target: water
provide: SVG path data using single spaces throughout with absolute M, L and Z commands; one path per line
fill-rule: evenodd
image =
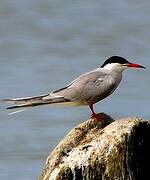
M 146 66 L 148 70 L 130 71 L 124 73 L 124 79 L 119 88 L 113 95 L 97 105 L 96 108 L 98 112 L 105 112 L 115 118 L 134 116 L 142 117 L 146 119 L 150 119 L 149 110 L 149 95 L 150 89 L 149 78 L 150 74 L 149 67 L 149 61 L 150 53 L 149 49 L 150 35 L 150 10 L 150 2 L 145 0 L 141 1 L 126 1 L 122 0 L 115 1 L 103 0 L 99 1 L 95 0 L 72 1 L 66 0 L 24 0 L 0 0 L 0 83 L 1 89 L 0 94 L 0 98 L 28 96 L 36 95 L 49 92 L 51 90 L 64 86 L 72 80 L 78 75 L 90 70 L 101 65 L 106 58 L 113 55 L 121 55 L 128 59 Z M 10 179 L 14 180 L 19 179 L 23 180 L 38 179 L 48 155 L 61 139 L 76 125 L 82 122 L 88 118 L 90 114 L 88 108 L 84 107 L 75 108 L 71 107 L 67 108 L 45 107 L 32 109 L 12 116 L 7 116 L 7 112 L 4 105 L 0 105 L 0 179 Z

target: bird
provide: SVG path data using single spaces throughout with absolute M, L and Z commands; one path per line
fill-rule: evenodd
M 129 62 L 128 60 L 120 56 L 112 56 L 106 60 L 102 65 L 95 69 L 85 73 L 79 76 L 65 87 L 52 91 L 49 93 L 37 96 L 29 97 L 18 98 L 8 99 L 1 99 L 0 102 L 4 102 L 16 104 L 14 105 L 6 108 L 9 109 L 16 109 L 25 108 L 44 105 L 53 104 L 59 104 L 71 106 L 80 106 L 85 105 L 89 106 L 89 107 L 91 111 L 91 117 L 95 119 L 97 121 L 101 121 L 104 119 L 99 115 L 101 114 L 96 113 L 94 109 L 94 104 L 104 99 L 113 93 L 116 89 L 120 83 L 122 79 L 122 72 L 127 69 L 130 68 L 138 69 L 141 68 L 145 69 L 145 67 L 141 65 Z

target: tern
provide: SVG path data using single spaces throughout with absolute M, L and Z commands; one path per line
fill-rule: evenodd
M 109 58 L 101 65 L 101 66 L 93 70 L 83 74 L 78 77 L 65 87 L 62 88 L 43 95 L 31 97 L 8 99 L 2 99 L 1 102 L 6 102 L 15 104 L 16 105 L 12 106 L 6 108 L 9 109 L 24 108 L 37 106 L 51 104 L 58 104 L 78 106 L 85 105 L 89 106 L 90 109 L 92 113 L 92 117 L 98 121 L 102 121 L 102 117 L 94 111 L 94 109 L 93 105 L 107 97 L 113 93 L 120 83 L 122 79 L 122 73 L 125 69 L 132 68 L 145 68 L 144 66 L 130 62 L 124 58 L 119 56 L 113 56 Z

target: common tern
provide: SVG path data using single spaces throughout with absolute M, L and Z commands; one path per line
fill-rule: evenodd
M 102 117 L 94 111 L 94 109 L 93 105 L 98 102 L 102 100 L 112 94 L 118 86 L 122 78 L 122 73 L 125 69 L 130 68 L 145 68 L 144 66 L 130 62 L 124 58 L 119 56 L 113 56 L 109 58 L 108 58 L 101 66 L 93 70 L 83 74 L 78 77 L 65 87 L 62 88 L 43 95 L 31 97 L 16 98 L 10 99 L 4 99 L 0 100 L 2 102 L 14 103 L 16 105 L 8 107 L 7 109 L 25 108 L 30 107 L 51 104 L 59 104 L 75 106 L 87 105 L 89 106 L 92 113 L 92 117 L 98 121 L 102 121 Z

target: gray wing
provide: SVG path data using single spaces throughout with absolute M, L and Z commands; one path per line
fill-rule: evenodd
M 101 69 L 97 69 L 87 73 L 83 74 L 73 81 L 67 86 L 58 90 L 54 91 L 49 94 L 42 95 L 33 97 L 18 98 L 12 99 L 4 99 L 0 100 L 0 102 L 7 102 L 17 104 L 17 105 L 6 108 L 8 109 L 21 108 L 26 107 L 30 107 L 49 104 L 60 103 L 64 103 L 77 102 L 77 104 L 88 104 L 95 103 L 103 99 L 112 93 L 116 88 L 121 80 L 121 76 L 119 77 L 114 77 L 107 74 Z
M 80 76 L 67 86 L 66 87 L 55 91 L 50 94 L 51 97 L 51 95 L 60 96 L 64 97 L 64 98 L 72 101 L 79 102 L 83 104 L 88 104 L 95 103 L 103 99 L 109 95 L 115 90 L 119 83 L 121 79 L 121 78 L 116 80 L 116 79 L 109 75 L 104 72 L 104 71 L 95 70 L 88 73 L 86 73 Z

